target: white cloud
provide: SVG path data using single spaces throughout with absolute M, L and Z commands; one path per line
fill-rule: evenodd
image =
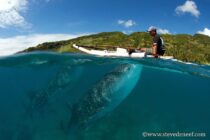
M 153 26 L 151 26 L 147 29 L 149 30 L 153 28 L 155 28 L 159 34 L 171 34 L 171 33 L 168 29 L 164 29 Z
M 187 0 L 183 5 L 178 6 L 175 10 L 177 14 L 180 14 L 189 13 L 194 16 L 197 17 L 199 17 L 200 13 L 200 11 L 199 11 L 195 2 L 191 0 Z
M 132 20 L 126 20 L 128 21 L 124 20 L 118 20 L 118 24 L 123 26 L 127 28 L 131 27 L 137 24 L 136 23 L 136 22 Z
M 203 31 L 198 31 L 197 33 L 206 35 L 210 37 L 210 29 L 206 28 L 205 27 Z
M 158 30 L 157 28 L 158 33 L 163 34 L 171 34 L 169 30 L 165 29 L 158 28 Z
M 28 28 L 30 25 L 30 24 L 26 22 L 25 18 L 21 15 L 24 11 L 25 12 L 28 6 L 28 0 L 1 0 L 0 3 L 0 28 L 6 28 L 10 26 L 20 27 L 24 28 Z
M 10 55 L 22 50 L 23 50 L 29 47 L 35 46 L 42 43 L 47 42 L 54 41 L 65 40 L 75 38 L 81 36 L 86 35 L 88 34 L 79 34 L 75 35 L 67 34 L 31 34 L 33 35 L 18 36 L 7 38 L 0 38 L 0 54 L 1 56 Z

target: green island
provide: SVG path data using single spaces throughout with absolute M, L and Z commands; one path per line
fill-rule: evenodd
M 151 47 L 152 37 L 148 33 L 144 32 L 135 32 L 128 35 L 121 32 L 104 32 L 96 34 L 84 36 L 73 39 L 63 41 L 51 42 L 47 42 L 27 49 L 18 53 L 36 51 L 53 51 L 61 53 L 65 53 L 68 52 L 72 53 L 76 53 L 80 52 L 72 47 L 73 43 L 74 44 L 85 46 L 90 46 L 95 48 L 93 49 L 106 49 L 111 50 L 115 47 L 130 48 Z M 164 34 L 160 36 L 164 39 L 166 50 L 165 55 L 173 56 L 177 59 L 185 62 L 189 62 L 201 64 L 210 64 L 210 37 L 200 34 L 191 35 L 185 34 L 178 34 L 174 35 L 168 34 Z

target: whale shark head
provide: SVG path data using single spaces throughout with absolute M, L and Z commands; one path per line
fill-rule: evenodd
M 108 73 L 92 87 L 78 103 L 73 106 L 72 110 L 72 114 L 70 124 L 78 124 L 82 126 L 89 124 L 95 120 L 100 118 L 102 117 L 117 107 L 132 91 L 135 87 L 141 75 L 142 67 L 142 65 L 136 64 L 122 64 L 113 69 L 112 71 Z

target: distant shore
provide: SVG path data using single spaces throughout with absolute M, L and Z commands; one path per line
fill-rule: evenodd
M 76 53 L 80 52 L 80 51 L 72 47 L 73 44 L 79 44 L 83 46 L 90 46 L 99 49 L 104 49 L 113 50 L 114 47 L 117 46 L 124 48 L 131 48 L 150 47 L 152 38 L 150 37 L 148 33 L 144 32 L 136 32 L 129 35 L 124 34 L 121 32 L 106 32 L 102 33 L 96 34 L 85 36 L 84 36 L 69 40 L 53 42 L 48 42 L 41 44 L 38 45 L 19 52 L 19 53 L 23 52 L 42 51 L 51 51 L 63 53 L 67 52 Z M 164 34 L 166 35 L 161 35 L 164 40 L 165 43 L 166 51 L 165 55 L 174 56 L 175 59 L 180 60 L 184 62 L 187 62 L 201 64 L 210 65 L 210 37 L 204 35 L 198 34 L 193 35 L 181 34 L 174 35 Z

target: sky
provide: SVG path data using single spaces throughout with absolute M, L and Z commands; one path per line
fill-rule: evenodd
M 210 0 L 134 0 L 0 0 L 0 55 L 7 55 L 19 51 L 28 47 L 35 46 L 40 43 L 51 41 L 64 40 L 74 38 L 79 36 L 103 32 L 120 31 L 128 34 L 139 31 L 146 31 L 151 26 L 155 26 L 160 34 L 190 34 L 201 33 L 210 36 L 210 13 L 209 15 Z

